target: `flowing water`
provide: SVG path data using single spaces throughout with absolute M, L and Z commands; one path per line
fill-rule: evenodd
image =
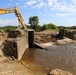
M 41 49 L 35 48 L 27 49 L 27 50 L 24 54 L 22 58 L 22 60 L 24 63 L 29 65 L 31 69 L 42 72 L 47 73 L 52 70 L 55 69 L 60 69 L 68 71 L 74 74 L 75 75 L 76 75 L 76 43 L 70 43 L 72 44 L 58 45 L 48 47 L 45 49 Z

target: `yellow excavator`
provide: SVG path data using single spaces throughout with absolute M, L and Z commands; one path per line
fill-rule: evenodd
M 18 28 L 19 30 L 22 26 L 23 29 L 27 29 L 26 24 L 25 24 L 23 19 L 19 11 L 17 6 L 11 9 L 12 8 L 0 8 L 0 14 L 4 14 L 15 13 L 16 17 L 17 16 L 20 26 Z

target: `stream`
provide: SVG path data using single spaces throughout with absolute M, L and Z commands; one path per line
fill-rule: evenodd
M 33 48 L 27 49 L 22 58 L 21 61 L 25 62 L 24 63 L 29 65 L 31 69 L 32 69 L 39 72 L 47 73 L 54 69 L 60 69 L 71 72 L 72 74 L 76 75 L 76 43 L 70 43 L 70 44 L 56 45 L 50 46 L 45 49 Z

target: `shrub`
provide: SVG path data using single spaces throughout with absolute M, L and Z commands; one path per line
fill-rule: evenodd
M 49 30 L 50 29 L 58 29 L 56 25 L 52 23 L 48 23 L 50 24 L 47 24 Z

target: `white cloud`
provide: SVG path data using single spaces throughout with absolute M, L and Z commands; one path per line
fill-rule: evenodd
M 56 16 L 61 17 L 66 17 L 72 14 L 60 13 L 56 13 Z
M 76 0 L 72 0 L 73 3 L 76 4 Z
M 76 21 L 76 18 L 69 18 L 66 20 L 72 21 Z
M 51 13 L 53 13 L 54 12 L 54 15 L 53 16 L 66 17 L 66 16 L 69 16 L 74 14 L 76 14 L 76 0 L 69 0 L 69 2 L 67 0 L 19 0 L 18 3 L 16 3 L 17 7 L 19 5 L 20 7 L 22 7 L 22 8 L 26 8 L 26 9 L 33 8 L 33 9 L 40 9 L 40 8 L 44 8 L 44 10 L 42 11 L 40 10 L 40 14 L 42 12 L 42 14 L 47 13 L 48 12 L 51 12 L 50 14 L 45 14 L 44 16 L 48 16 L 49 15 L 49 16 L 52 16 Z M 12 2 L 11 1 L 13 1 L 13 0 L 10 0 L 10 4 L 9 4 L 10 6 L 13 5 L 11 4 Z M 70 14 L 66 14 L 66 13 L 70 13 Z M 21 1 L 21 4 L 20 4 Z M 44 13 L 43 12 L 44 11 Z M 44 10 L 45 10 L 45 11 Z M 50 11 L 51 10 L 51 11 Z
M 62 11 L 66 11 L 67 9 L 67 7 L 64 1 L 52 0 L 48 0 L 48 6 L 52 7 L 51 8 L 51 10 L 55 10 Z
M 7 19 L 3 20 L 5 19 L 0 19 L 0 26 L 12 25 L 16 26 L 15 25 L 17 26 L 18 25 L 20 24 L 18 22 L 17 19 L 9 20 Z
M 35 8 L 39 8 L 38 9 L 44 6 L 45 4 L 45 3 L 41 1 L 39 4 L 35 5 L 34 9 Z
M 69 2 L 68 3 L 64 0 L 65 1 L 61 0 L 62 1 L 56 0 L 48 0 L 48 6 L 52 7 L 51 8 L 51 10 L 55 10 L 65 12 L 76 12 L 76 4 L 75 6 L 76 0 L 72 0 L 74 1 L 70 0 L 74 3 L 73 4 Z
M 49 6 L 50 7 L 49 11 L 51 8 L 52 11 L 57 10 L 55 11 L 66 12 L 76 12 L 76 0 L 69 0 L 69 2 L 66 0 L 19 0 L 19 2 L 15 4 L 18 5 L 21 7 L 25 8 L 29 8 L 28 6 L 30 6 L 30 8 L 38 8 L 42 8 L 45 4 L 46 8 L 45 8 L 46 10 Z M 24 3 L 23 4 L 23 5 L 20 6 L 20 2 Z M 14 0 L 10 0 L 10 2 L 12 1 Z M 11 2 L 9 5 L 11 6 Z
M 42 0 L 32 0 L 25 2 L 27 4 L 24 4 L 28 6 L 26 7 L 30 6 L 32 8 L 38 8 L 36 9 L 42 8 L 45 4 L 46 3 Z
M 21 8 L 28 8 L 26 7 L 28 6 L 25 5 L 21 6 Z
M 48 4 L 49 6 L 53 6 L 54 3 L 57 3 L 57 0 L 48 0 Z
M 26 2 L 26 4 L 30 6 L 38 2 L 35 0 L 31 1 Z

